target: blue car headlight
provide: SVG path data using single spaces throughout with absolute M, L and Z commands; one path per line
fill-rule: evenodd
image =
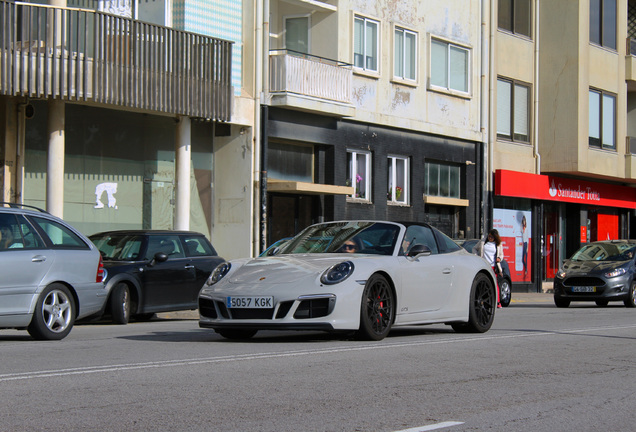
M 621 275 L 625 274 L 627 270 L 624 268 L 618 268 L 604 274 L 605 277 L 610 278 L 621 276 Z
M 322 275 L 320 279 L 323 284 L 330 285 L 339 283 L 343 281 L 349 277 L 353 273 L 354 269 L 354 265 L 351 261 L 346 261 L 335 265 L 326 270 Z
M 224 262 L 216 267 L 215 269 L 206 281 L 206 285 L 209 286 L 213 285 L 220 281 L 231 269 L 231 264 L 228 262 Z

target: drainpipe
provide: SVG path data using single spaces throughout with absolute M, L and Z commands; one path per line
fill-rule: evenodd
M 540 0 L 536 0 L 535 5 L 535 15 L 534 44 L 535 48 L 534 53 L 534 110 L 533 114 L 534 122 L 533 128 L 534 130 L 533 149 L 535 161 L 535 174 L 541 174 L 541 157 L 539 151 L 539 139 L 538 135 L 539 131 L 538 123 L 539 109 L 539 76 L 540 72 L 539 67 L 539 43 L 540 37 L 539 26 L 540 4 Z
M 484 234 L 488 229 L 490 218 L 490 198 L 493 157 L 492 142 L 492 116 L 490 110 L 494 103 L 493 84 L 493 77 L 494 65 L 492 44 L 494 40 L 493 27 L 494 29 L 494 8 L 491 9 L 489 0 L 481 0 L 481 113 L 482 151 L 482 184 L 481 191 L 482 195 L 481 199 L 482 203 L 482 219 L 480 227 L 481 231 L 478 238 L 482 238 Z
M 258 256 L 261 249 L 262 230 L 263 218 L 261 209 L 262 201 L 266 195 L 264 195 L 263 179 L 261 175 L 261 151 L 261 97 L 263 89 L 264 61 L 265 44 L 264 40 L 267 36 L 268 30 L 265 21 L 265 17 L 269 15 L 269 3 L 265 0 L 256 0 L 256 7 L 254 21 L 255 51 L 254 60 L 254 124 L 252 137 L 253 143 L 253 186 L 259 186 L 254 188 L 252 231 L 252 256 Z

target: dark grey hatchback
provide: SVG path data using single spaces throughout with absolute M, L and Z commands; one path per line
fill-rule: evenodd
M 589 243 L 582 247 L 563 263 L 554 280 L 554 301 L 557 307 L 568 307 L 571 301 L 593 301 L 600 306 L 605 306 L 611 301 L 623 301 L 626 307 L 636 307 L 636 282 L 635 278 L 636 266 L 635 260 L 636 250 L 636 240 L 609 240 Z
M 224 261 L 216 252 L 212 245 L 204 235 L 196 232 L 147 230 L 130 230 L 98 233 L 89 237 L 101 252 L 105 271 L 105 281 L 109 294 L 106 313 L 111 315 L 114 323 L 125 324 L 133 317 L 139 320 L 150 319 L 155 313 L 162 312 L 196 309 L 199 291 L 208 277 L 217 265 Z

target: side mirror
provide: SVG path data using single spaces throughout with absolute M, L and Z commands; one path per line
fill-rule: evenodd
M 426 256 L 431 255 L 432 251 L 431 250 L 428 246 L 421 244 L 416 244 L 411 247 L 407 253 L 407 257 L 411 257 L 411 258 L 415 257 L 419 255 L 422 255 Z
M 154 256 L 153 258 L 148 265 L 148 266 L 152 266 L 156 263 L 159 263 L 167 261 L 168 257 L 168 255 L 162 252 L 157 252 Z

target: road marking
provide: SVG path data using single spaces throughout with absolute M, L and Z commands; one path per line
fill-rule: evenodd
M 421 432 L 437 430 L 450 427 L 464 424 L 463 422 L 449 421 L 418 427 L 408 429 L 395 432 Z
M 636 324 L 632 325 L 597 327 L 591 328 L 564 330 L 557 331 L 553 330 L 548 331 L 534 330 L 523 333 L 517 333 L 505 335 L 484 335 L 468 337 L 455 337 L 432 341 L 408 342 L 384 342 L 335 348 L 273 352 L 254 354 L 243 354 L 227 356 L 147 362 L 83 367 L 65 369 L 4 374 L 0 374 L 0 383 L 19 380 L 28 380 L 64 376 L 81 375 L 122 371 L 208 364 L 265 359 L 296 357 L 302 356 L 386 349 L 444 344 L 452 344 L 464 342 L 473 342 L 543 336 L 584 333 L 596 331 L 604 331 L 630 329 L 636 328 Z

